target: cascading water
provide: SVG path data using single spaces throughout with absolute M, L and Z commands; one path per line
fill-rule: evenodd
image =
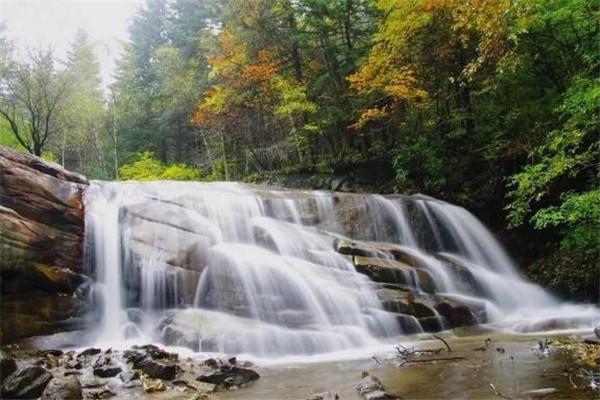
M 93 182 L 86 193 L 86 237 L 90 268 L 95 271 L 98 303 L 96 319 L 98 341 L 123 342 L 127 340 L 153 341 L 186 346 L 196 351 L 215 351 L 227 353 L 248 353 L 261 356 L 323 353 L 372 345 L 398 339 L 403 333 L 423 331 L 426 320 L 388 308 L 380 293 L 391 288 L 405 294 L 403 285 L 373 282 L 357 269 L 362 258 L 350 256 L 339 249 L 340 243 L 356 240 L 370 263 L 392 263 L 415 295 L 484 309 L 486 322 L 519 330 L 540 327 L 560 315 L 572 317 L 570 322 L 588 327 L 600 320 L 597 308 L 562 305 L 542 289 L 521 279 L 510 259 L 480 222 L 465 210 L 428 197 L 390 197 L 319 192 L 273 190 L 233 183 L 184 183 L 180 182 L 114 183 Z M 429 308 L 442 329 L 447 326 L 447 318 L 435 304 Z M 411 267 L 394 259 L 411 260 Z

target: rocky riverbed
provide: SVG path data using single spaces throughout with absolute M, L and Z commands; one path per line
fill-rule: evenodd
M 435 337 L 423 335 L 391 347 L 360 356 L 349 353 L 334 355 L 328 359 L 307 357 L 300 360 L 247 360 L 230 356 L 213 357 L 199 353 L 179 354 L 172 349 L 150 345 L 134 346 L 126 350 L 101 349 L 92 347 L 84 349 L 38 349 L 31 347 L 31 342 L 5 346 L 0 358 L 3 398 L 84 399 L 130 399 L 143 398 L 166 399 L 363 399 L 369 400 L 403 398 L 502 398 L 593 399 L 598 397 L 600 350 L 599 342 L 590 335 L 536 337 L 524 335 L 517 336 L 488 332 L 460 337 L 458 332 Z

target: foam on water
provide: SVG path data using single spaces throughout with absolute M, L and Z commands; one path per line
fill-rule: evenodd
M 432 198 L 341 194 L 322 192 L 274 190 L 233 183 L 133 182 L 123 183 L 93 182 L 85 194 L 87 260 L 97 280 L 91 295 L 96 306 L 90 316 L 90 329 L 96 341 L 114 346 L 151 341 L 184 346 L 192 351 L 247 354 L 260 357 L 297 356 L 343 352 L 384 346 L 400 339 L 404 332 L 396 314 L 384 311 L 374 283 L 356 271 L 351 259 L 336 252 L 334 241 L 345 238 L 356 239 L 368 244 L 383 243 L 376 252 L 379 257 L 393 259 L 391 248 L 409 256 L 432 276 L 437 294 L 465 303 L 484 305 L 490 326 L 520 332 L 589 327 L 600 322 L 600 313 L 596 307 L 564 304 L 519 275 L 512 261 L 486 228 L 466 210 Z M 421 330 L 415 317 L 407 317 L 405 322 Z M 469 285 L 462 281 L 467 273 Z

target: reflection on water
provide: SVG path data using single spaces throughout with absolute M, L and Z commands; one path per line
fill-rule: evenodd
M 577 370 L 571 371 L 571 384 L 568 374 L 564 369 L 567 361 L 566 355 L 560 352 L 553 352 L 546 357 L 531 349 L 537 345 L 536 337 L 487 335 L 448 340 L 453 350 L 452 356 L 465 356 L 464 361 L 421 364 L 399 367 L 385 363 L 381 365 L 371 359 L 350 361 L 297 364 L 261 369 L 261 379 L 250 387 L 236 392 L 220 393 L 215 397 L 219 399 L 306 399 L 312 394 L 330 390 L 338 393 L 341 399 L 361 399 L 354 388 L 360 379 L 362 371 L 367 371 L 380 378 L 388 392 L 398 395 L 405 399 L 500 399 L 490 388 L 491 382 L 502 395 L 516 399 L 529 397 L 522 393 L 529 390 L 553 387 L 559 391 L 544 398 L 549 399 L 598 399 L 598 393 L 591 390 L 586 382 L 577 376 Z M 443 345 L 438 341 L 428 341 L 416 344 L 418 348 L 437 348 Z M 491 337 L 492 341 L 487 351 L 474 351 L 473 348 L 481 347 L 486 337 Z M 505 353 L 498 352 L 496 348 L 503 348 Z M 385 358 L 385 354 L 378 354 L 379 359 Z M 440 356 L 449 356 L 445 352 Z

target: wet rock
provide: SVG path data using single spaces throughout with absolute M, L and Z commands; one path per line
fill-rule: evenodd
M 171 383 L 177 386 L 182 386 L 192 390 L 196 392 L 205 393 L 211 393 L 216 391 L 217 385 L 205 382 L 195 381 L 180 380 L 176 380 Z
M 116 395 L 117 394 L 113 392 L 109 389 L 107 388 L 104 388 L 96 390 L 91 390 L 86 392 L 86 397 L 84 398 L 91 400 L 98 400 L 110 398 Z
M 338 394 L 334 392 L 328 391 L 320 393 L 316 394 L 315 394 L 306 399 L 309 400 L 339 400 L 340 398 Z
M 221 365 L 217 370 L 208 374 L 202 375 L 195 379 L 198 381 L 210 383 L 227 388 L 230 388 L 234 386 L 240 387 L 245 385 L 260 378 L 260 375 L 252 369 L 243 368 L 235 366 L 225 365 Z
M 78 400 L 82 398 L 82 388 L 78 378 L 72 375 L 70 375 L 60 378 L 54 377 L 46 387 L 42 395 L 42 400 Z
M 57 349 L 50 349 L 46 350 L 41 350 L 37 352 L 37 355 L 41 357 L 46 357 L 44 356 L 50 355 L 55 357 L 59 357 L 63 355 L 65 353 L 61 350 Z
M 102 378 L 108 378 L 113 377 L 119 374 L 122 370 L 122 368 L 116 365 L 112 364 L 106 364 L 108 365 L 96 366 L 93 369 L 94 376 L 95 375 Z
M 142 374 L 141 378 L 143 390 L 147 393 L 151 393 L 155 392 L 164 391 L 166 390 L 166 385 L 159 379 L 152 379 L 143 375 Z
M 424 331 L 427 332 L 438 332 L 444 329 L 443 328 L 441 321 L 437 317 L 433 316 L 430 317 L 423 317 L 418 319 L 419 323 Z
M 115 364 L 110 354 L 104 354 L 97 357 L 94 362 L 92 367 L 94 375 L 105 378 L 111 377 L 115 376 L 121 372 L 121 367 Z
M 357 242 L 339 239 L 334 240 L 334 247 L 337 252 L 341 254 L 355 256 L 367 257 L 371 257 L 377 254 L 376 250 L 364 244 L 360 244 Z
M 176 375 L 177 368 L 175 363 L 168 361 L 163 361 L 155 360 L 151 358 L 146 356 L 141 360 L 136 363 L 136 368 L 140 369 L 145 374 L 149 377 L 155 379 L 171 380 L 175 379 Z
M 356 385 L 356 389 L 360 394 L 364 396 L 369 393 L 377 391 L 384 391 L 385 389 L 383 385 L 379 379 L 375 376 L 370 375 L 366 372 L 363 372 L 361 381 Z
M 82 364 L 81 360 L 77 359 L 71 359 L 66 362 L 65 367 L 68 369 L 75 369 L 77 370 L 82 368 Z
M 362 376 L 362 380 L 357 384 L 356 389 L 362 397 L 366 400 L 385 400 L 400 399 L 396 396 L 386 392 L 384 387 L 380 380 L 376 377 L 371 375 L 367 372 L 363 372 Z
M 35 365 L 29 365 L 19 369 L 5 379 L 3 383 L 1 393 L 3 398 L 11 399 L 34 398 L 40 397 L 45 388 L 52 378 L 52 375 L 43 368 Z
M 594 330 L 595 337 L 600 339 L 600 325 L 599 327 L 595 327 Z
M 436 305 L 435 308 L 445 319 L 448 323 L 451 328 L 473 325 L 477 324 L 477 320 L 473 314 L 468 306 L 460 304 L 453 304 L 449 302 L 441 302 Z
M 408 264 L 394 260 L 371 257 L 354 256 L 354 263 L 357 271 L 370 277 L 371 280 L 381 283 L 402 285 L 400 287 L 407 287 L 413 291 L 420 291 L 428 293 L 435 293 L 435 284 L 432 276 L 427 270 L 416 268 Z
M 134 350 L 128 350 L 124 352 L 124 359 L 131 364 L 134 369 L 139 369 L 150 378 L 157 379 L 172 380 L 176 378 L 177 368 L 175 362 L 178 358 L 177 354 L 167 352 L 153 345 L 146 345 L 144 346 L 134 346 Z M 143 352 L 138 350 L 143 350 Z
M 173 361 L 178 361 L 178 354 L 174 353 L 170 353 L 162 349 L 155 345 L 148 344 L 141 346 L 133 346 L 132 349 L 137 350 L 141 350 L 145 352 L 149 356 L 153 359 L 158 360 L 162 360 L 167 359 Z
M 96 355 L 101 353 L 101 349 L 97 348 L 89 348 L 84 350 L 78 354 L 78 357 L 84 357 Z
M 60 363 L 59 362 L 59 358 L 56 357 L 51 354 L 47 354 L 44 358 L 43 361 L 43 365 L 48 369 L 53 369 L 58 367 Z
M 83 388 L 88 389 L 100 388 L 106 384 L 106 381 L 103 379 L 99 379 L 96 377 L 92 375 L 86 375 L 88 374 L 81 376 L 80 381 Z
M 138 371 L 129 371 L 125 370 L 127 371 L 123 371 L 119 374 L 119 378 L 120 378 L 122 382 L 127 383 L 136 380 L 138 380 L 140 376 Z
M 0 385 L 4 380 L 4 379 L 17 370 L 17 365 L 15 360 L 12 355 L 4 351 L 0 350 Z

